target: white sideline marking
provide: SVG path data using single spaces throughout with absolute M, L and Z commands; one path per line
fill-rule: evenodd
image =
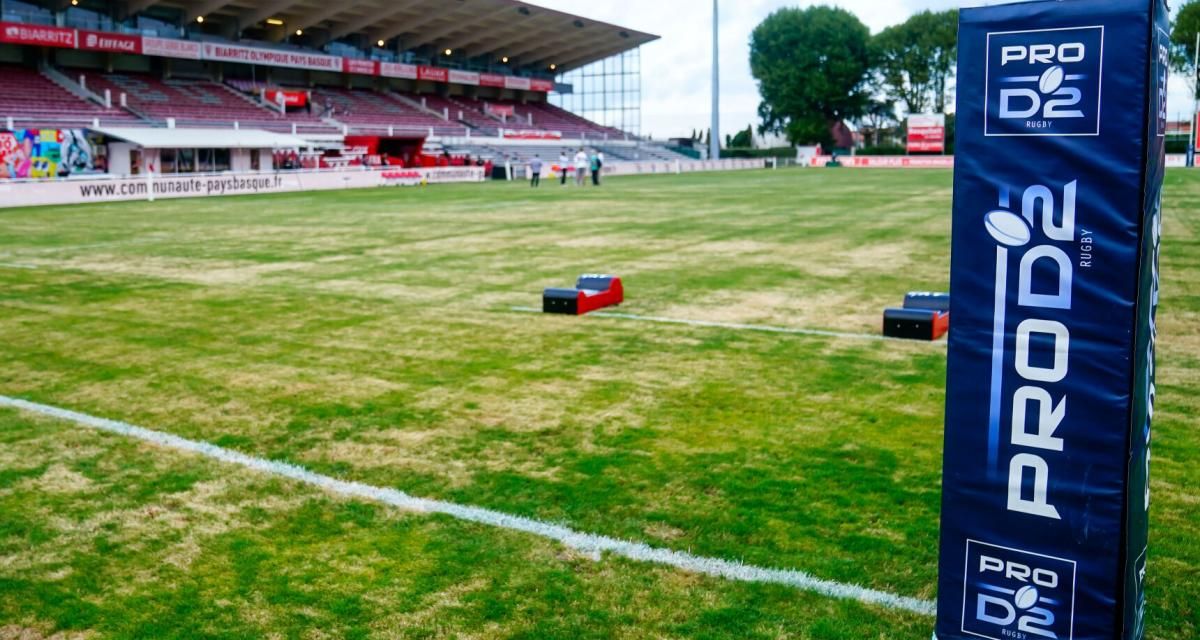
M 673 318 L 657 316 L 647 316 L 615 312 L 594 311 L 586 314 L 586 316 L 671 324 L 749 331 L 753 331 L 799 335 L 808 335 L 839 338 L 881 341 L 895 341 L 910 344 L 921 344 L 927 341 L 908 340 L 875 334 L 840 332 L 825 330 L 747 324 Z M 509 309 L 514 312 L 535 313 L 543 313 L 543 309 L 521 306 L 514 306 Z M 946 340 L 928 341 L 931 344 L 945 346 Z
M 9 268 L 18 269 L 35 270 L 39 268 L 34 265 L 23 264 L 13 263 L 4 263 L 0 262 L 0 268 Z
M 103 431 L 135 438 L 172 449 L 189 452 L 263 473 L 289 478 L 337 494 L 364 499 L 418 512 L 442 514 L 463 520 L 540 536 L 593 556 L 607 552 L 637 561 L 661 564 L 692 572 L 736 581 L 780 584 L 823 595 L 931 616 L 936 613 L 933 602 L 817 578 L 800 571 L 757 567 L 730 560 L 699 556 L 684 552 L 654 547 L 641 543 L 581 532 L 563 526 L 483 508 L 412 496 L 396 489 L 377 487 L 318 474 L 296 465 L 255 457 L 208 443 L 56 407 L 0 395 L 0 405 L 64 420 Z

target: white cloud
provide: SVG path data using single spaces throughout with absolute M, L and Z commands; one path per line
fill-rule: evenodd
M 690 135 L 691 130 L 708 128 L 711 109 L 711 0 L 611 0 L 597 3 L 591 0 L 528 0 L 532 3 L 662 36 L 660 40 L 642 47 L 642 131 L 659 138 Z M 749 38 L 754 27 L 775 10 L 783 7 L 831 4 L 851 11 L 875 33 L 888 26 L 899 23 L 917 11 L 979 5 L 984 3 L 955 0 L 724 0 L 721 4 L 719 35 L 721 74 L 721 99 L 720 110 L 722 134 L 758 124 L 757 109 L 760 98 L 749 68 Z M 1174 78 L 1167 108 L 1172 119 L 1186 119 L 1192 107 L 1183 80 Z

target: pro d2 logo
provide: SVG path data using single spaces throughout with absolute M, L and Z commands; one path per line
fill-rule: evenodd
M 1097 136 L 1100 131 L 1100 122 L 1104 35 L 1104 26 L 988 33 L 987 41 L 985 136 Z
M 993 640 L 1073 640 L 1076 562 L 968 539 L 966 553 L 962 632 Z

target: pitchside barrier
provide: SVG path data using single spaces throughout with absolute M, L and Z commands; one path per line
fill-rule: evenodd
M 813 156 L 808 158 L 808 167 L 824 167 L 835 160 L 843 167 L 872 168 L 954 168 L 954 156 L 839 156 L 835 158 L 831 156 Z
M 1144 636 L 1149 494 L 1150 428 L 1154 395 L 1154 355 L 1167 87 L 1169 72 L 1169 24 L 1165 0 L 1077 0 L 1073 2 L 1034 2 L 961 10 L 959 30 L 957 152 L 954 187 L 949 351 L 936 637 L 942 640 L 1138 640 Z
M 774 164 L 770 159 L 754 159 L 689 160 L 633 162 L 635 161 L 613 161 L 605 163 L 602 169 L 602 176 L 651 175 L 664 175 L 700 172 L 744 170 L 765 168 Z M 547 164 L 547 173 L 543 174 L 543 179 L 553 180 L 560 176 L 557 163 Z M 533 176 L 527 163 L 524 167 L 524 179 L 528 180 Z M 568 166 L 568 176 L 574 175 L 574 168 Z
M 718 160 L 688 160 L 641 162 L 618 162 L 606 163 L 602 170 L 602 174 L 606 176 L 661 174 L 677 174 L 693 172 L 741 170 L 754 169 L 764 169 L 767 165 L 763 159 L 722 159 Z
M 841 156 L 836 159 L 843 167 L 870 168 L 954 168 L 954 156 Z M 1171 154 L 1165 156 L 1165 166 L 1171 168 L 1186 168 L 1186 154 Z M 808 158 L 808 167 L 824 167 L 835 158 L 831 156 L 816 156 Z
M 0 208 L 25 206 L 190 197 L 199 197 L 395 186 L 459 182 L 483 182 L 484 167 L 426 168 L 346 171 L 237 173 L 215 174 L 148 175 L 123 178 L 109 178 L 0 182 Z

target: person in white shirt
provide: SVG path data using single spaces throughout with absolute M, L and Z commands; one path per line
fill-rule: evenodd
M 570 171 L 571 162 L 566 149 L 564 149 L 560 154 L 558 161 L 558 164 L 560 176 L 560 183 L 561 187 L 567 187 L 567 176 Z
M 574 158 L 574 163 L 576 174 L 576 184 L 579 188 L 584 186 L 587 173 L 590 164 L 588 154 L 580 147 Z
M 535 188 L 540 186 L 540 177 L 543 166 L 543 162 L 540 157 L 541 156 L 535 154 L 534 158 L 529 162 L 529 166 L 531 174 L 531 180 L 530 185 Z

